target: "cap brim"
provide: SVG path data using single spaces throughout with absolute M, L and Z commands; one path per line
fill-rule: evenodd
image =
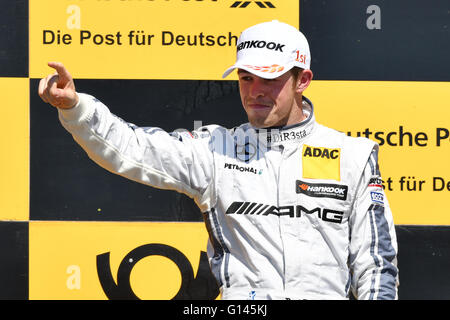
M 226 78 L 235 68 L 236 70 L 236 66 L 234 65 L 225 70 L 224 74 L 223 72 L 222 78 Z

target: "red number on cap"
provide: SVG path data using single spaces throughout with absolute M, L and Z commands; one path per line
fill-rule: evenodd
M 297 55 L 296 61 L 298 61 L 302 63 L 305 63 L 306 57 L 305 55 L 300 55 L 300 51 L 298 50 L 296 51 Z

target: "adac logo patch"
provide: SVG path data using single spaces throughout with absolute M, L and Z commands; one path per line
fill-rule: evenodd
M 335 180 L 340 181 L 340 162 L 341 148 L 333 148 L 317 147 L 305 145 L 304 144 L 302 152 L 302 166 L 303 170 L 302 174 L 303 178 L 314 179 L 318 179 Z

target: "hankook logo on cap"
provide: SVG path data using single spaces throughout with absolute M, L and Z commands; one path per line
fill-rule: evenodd
M 283 52 L 283 47 L 285 47 L 285 44 L 283 44 L 272 42 L 267 42 L 263 40 L 252 40 L 248 41 L 245 41 L 240 43 L 237 47 L 237 51 L 239 51 L 243 49 L 256 48 L 261 48 L 259 49 L 266 48 L 270 50 L 271 50 Z

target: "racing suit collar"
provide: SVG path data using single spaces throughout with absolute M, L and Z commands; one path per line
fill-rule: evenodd
M 255 129 L 259 142 L 268 146 L 283 145 L 301 142 L 311 133 L 315 125 L 315 121 L 314 110 L 312 102 L 304 96 L 302 102 L 303 112 L 306 116 L 306 119 L 298 123 L 286 126 L 272 127 L 265 128 Z

